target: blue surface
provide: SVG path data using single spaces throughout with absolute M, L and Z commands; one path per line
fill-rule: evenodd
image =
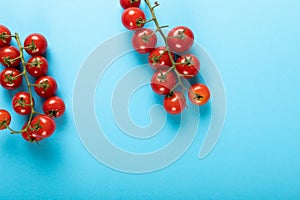
M 222 199 L 298 199 L 300 195 L 300 124 L 298 119 L 300 114 L 299 100 L 300 72 L 300 39 L 299 14 L 300 2 L 295 0 L 214 1 L 196 1 L 188 0 L 177 4 L 170 0 L 161 1 L 161 5 L 157 10 L 157 14 L 162 24 L 176 25 L 183 24 L 191 27 L 196 35 L 196 39 L 210 54 L 222 75 L 226 89 L 227 103 L 227 114 L 226 123 L 220 140 L 210 155 L 201 161 L 197 157 L 198 151 L 203 139 L 203 135 L 198 135 L 192 146 L 182 158 L 167 168 L 153 173 L 136 175 L 119 172 L 102 165 L 89 154 L 81 143 L 74 124 L 72 110 L 72 95 L 76 76 L 84 60 L 94 48 L 107 39 L 125 30 L 120 23 L 121 10 L 118 1 L 107 1 L 103 3 L 94 0 L 78 1 L 60 1 L 54 0 L 46 2 L 29 0 L 27 1 L 2 1 L 0 11 L 0 23 L 9 27 L 13 32 L 17 31 L 23 39 L 30 32 L 39 32 L 45 34 L 49 42 L 48 56 L 50 65 L 50 74 L 56 77 L 59 85 L 59 96 L 65 99 L 68 111 L 64 117 L 57 121 L 59 127 L 54 136 L 39 145 L 26 144 L 19 136 L 13 136 L 1 132 L 0 143 L 0 198 L 29 199 L 53 199 L 78 198 L 94 199 L 98 198 L 129 199 L 197 199 L 201 198 Z M 1 107 L 9 108 L 11 96 L 1 88 L 0 93 Z M 130 105 L 131 112 L 139 117 L 139 110 Z M 23 119 L 18 118 L 12 123 L 17 126 Z M 142 97 L 134 96 L 136 102 Z

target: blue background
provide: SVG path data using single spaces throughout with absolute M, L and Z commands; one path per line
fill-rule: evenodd
M 90 155 L 81 143 L 74 124 L 72 110 L 72 95 L 76 76 L 84 60 L 95 47 L 107 39 L 125 30 L 119 22 L 122 10 L 117 1 L 74 0 L 70 1 L 46 1 L 28 0 L 26 1 L 2 1 L 0 11 L 0 23 L 7 26 L 14 32 L 18 32 L 23 39 L 31 32 L 39 32 L 45 34 L 49 42 L 48 56 L 51 67 L 49 74 L 57 78 L 59 89 L 58 95 L 66 100 L 67 114 L 57 121 L 59 127 L 54 136 L 38 145 L 26 144 L 19 135 L 13 136 L 1 131 L 0 140 L 0 198 L 28 199 L 41 197 L 59 199 L 68 197 L 75 199 L 83 198 L 90 199 L 100 198 L 137 199 L 196 199 L 200 198 L 223 199 L 280 199 L 284 198 L 295 199 L 300 198 L 300 125 L 299 121 L 300 111 L 299 102 L 300 70 L 299 66 L 300 60 L 299 52 L 300 48 L 300 2 L 296 0 L 260 0 L 244 1 L 230 0 L 198 1 L 186 0 L 182 3 L 175 3 L 171 0 L 160 1 L 161 5 L 156 11 L 161 23 L 173 26 L 183 24 L 192 28 L 196 36 L 196 40 L 206 49 L 216 63 L 223 78 L 227 97 L 227 113 L 225 126 L 220 140 L 210 155 L 201 161 L 197 157 L 199 147 L 203 140 L 203 136 L 198 136 L 192 146 L 182 158 L 167 168 L 153 173 L 138 175 L 122 173 L 111 169 L 101 164 Z M 9 109 L 12 92 L 8 93 L 0 88 L 0 106 Z M 17 117 L 13 125 L 20 125 L 22 119 Z

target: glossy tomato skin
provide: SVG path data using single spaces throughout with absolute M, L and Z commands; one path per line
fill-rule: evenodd
M 179 114 L 183 111 L 186 106 L 186 101 L 185 97 L 182 93 L 178 92 L 173 92 L 170 94 L 165 96 L 164 103 L 164 107 L 167 112 L 171 114 Z
M 1 109 L 0 110 L 0 130 L 6 129 L 6 126 L 9 126 L 11 121 L 11 116 L 9 112 L 5 110 Z
M 154 49 L 157 43 L 157 37 L 155 33 L 150 29 L 146 28 L 142 28 L 138 30 L 137 30 L 133 36 L 132 39 L 132 45 L 136 51 L 142 54 L 144 54 L 148 53 Z
M 37 138 L 42 139 L 50 137 L 54 132 L 56 128 L 56 125 L 53 119 L 50 117 L 46 115 L 36 115 L 31 122 L 29 127 L 32 132 L 36 137 Z
M 122 15 L 122 22 L 125 27 L 129 30 L 135 30 L 144 26 L 144 22 L 146 19 L 146 17 L 144 13 L 141 9 L 134 7 L 130 7 L 125 10 Z
M 40 97 L 47 98 L 54 96 L 55 93 L 57 89 L 57 85 L 56 80 L 49 76 L 43 76 L 36 80 L 34 88 L 35 91 Z
M 171 50 L 175 52 L 182 53 L 190 49 L 194 42 L 194 35 L 191 29 L 185 26 L 180 26 L 173 28 L 168 34 L 167 42 Z
M 2 25 L 0 25 L 0 48 L 5 46 L 9 45 L 11 41 L 11 37 L 7 37 L 11 35 L 11 34 L 10 30 L 6 27 Z
M 64 114 L 65 110 L 65 105 L 64 101 L 60 98 L 56 96 L 54 96 L 49 98 L 44 102 L 43 106 L 43 110 L 45 114 L 49 116 L 54 118 L 58 118 L 62 116 Z
M 126 9 L 130 7 L 139 7 L 141 2 L 141 0 L 120 0 L 120 4 L 122 7 L 122 8 Z
M 48 45 L 47 42 L 46 38 L 42 35 L 38 33 L 34 33 L 27 36 L 24 42 L 25 51 L 30 55 L 42 55 L 46 52 L 47 46 Z
M 148 57 L 148 61 L 151 67 L 155 70 L 159 70 L 167 67 L 171 67 L 172 66 L 172 62 L 168 53 L 166 50 L 166 47 L 158 47 L 154 49 L 153 49 L 149 55 Z M 173 59 L 174 61 L 174 53 L 170 52 Z
M 17 92 L 19 93 L 15 94 L 12 100 L 12 105 L 15 112 L 21 115 L 29 115 L 31 113 L 30 98 L 30 94 L 27 92 Z M 34 104 L 34 100 L 33 98 L 33 102 Z
M 38 141 L 42 140 L 42 138 L 38 138 L 34 132 L 33 134 L 33 131 L 29 128 L 26 130 L 28 131 L 22 131 L 22 136 L 26 141 L 33 142 L 40 142 Z M 24 130 L 26 127 L 28 123 L 27 121 L 22 128 L 22 130 Z
M 26 65 L 27 72 L 32 76 L 36 78 L 38 78 L 46 74 L 48 70 L 48 63 L 46 59 L 44 57 L 40 56 L 32 56 L 28 61 Z
M 182 56 L 177 59 L 176 63 L 180 63 L 176 65 L 176 68 L 179 73 L 183 75 L 184 78 L 192 78 L 197 75 L 200 69 L 200 62 L 197 58 L 197 57 L 191 54 L 187 54 Z
M 2 87 L 8 90 L 14 90 L 20 87 L 22 83 L 23 77 L 24 76 L 18 76 L 22 73 L 20 71 L 14 68 L 6 68 L 1 72 L 0 77 L 0 83 Z M 19 77 L 16 77 L 17 76 Z
M 18 58 L 20 55 L 20 53 L 18 49 L 13 46 L 6 46 L 0 49 L 0 63 L 6 67 L 17 67 L 20 63 L 21 62 L 20 58 Z M 16 59 L 17 60 L 15 60 L 12 59 Z M 13 61 L 12 61 L 10 60 L 14 60 Z
M 154 92 L 160 95 L 165 95 L 169 94 L 171 90 L 176 84 L 176 78 L 173 72 L 172 71 L 166 72 L 169 70 L 167 69 L 161 69 L 153 74 L 151 81 L 151 86 Z
M 188 92 L 188 96 L 191 102 L 195 104 L 200 106 L 205 104 L 209 101 L 210 97 L 210 92 L 207 86 L 203 84 L 198 83 L 191 86 Z

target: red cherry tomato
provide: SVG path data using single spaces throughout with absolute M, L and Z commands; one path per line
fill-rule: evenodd
M 170 67 L 172 66 L 172 62 L 168 53 L 165 47 L 158 47 L 154 49 L 153 49 L 149 55 L 148 57 L 148 61 L 150 65 L 154 70 L 158 70 L 162 69 L 166 67 Z M 171 55 L 174 61 L 174 53 L 171 52 Z
M 12 101 L 12 105 L 15 112 L 21 115 L 29 115 L 31 113 L 30 98 L 30 94 L 27 92 L 19 92 L 13 97 Z M 34 104 L 34 100 L 33 98 L 33 102 Z
M 5 110 L 1 109 L 0 112 L 0 130 L 6 129 L 7 125 L 8 127 L 11 121 L 11 116 L 9 112 Z
M 32 55 L 42 55 L 46 52 L 47 46 L 47 42 L 46 38 L 42 35 L 37 33 L 33 33 L 26 37 L 25 41 L 24 42 L 25 51 L 29 54 Z
M 22 133 L 22 137 L 27 141 L 32 142 L 37 142 L 41 140 L 42 140 L 42 138 L 38 138 L 35 133 L 32 132 L 34 131 L 30 131 L 32 130 L 28 127 L 27 131 L 24 131 Z M 28 123 L 27 121 L 22 128 L 22 130 L 24 130 L 26 127 Z
M 47 98 L 54 96 L 55 93 L 57 89 L 57 85 L 56 80 L 49 76 L 43 76 L 36 80 L 34 88 L 35 91 L 40 97 Z
M 164 103 L 164 107 L 167 112 L 171 114 L 178 114 L 182 112 L 186 106 L 186 101 L 185 97 L 182 93 L 178 92 L 173 92 L 170 94 L 165 96 Z
M 176 65 L 176 68 L 179 73 L 183 75 L 184 78 L 191 78 L 195 76 L 196 76 L 200 69 L 200 62 L 197 58 L 197 57 L 191 54 L 187 54 L 182 56 L 177 59 L 176 63 L 181 63 Z
M 182 53 L 190 49 L 190 48 L 193 44 L 194 40 L 194 35 L 192 31 L 187 27 L 183 26 L 179 26 L 174 28 L 168 34 L 167 42 L 171 50 L 180 53 Z
M 191 102 L 197 105 L 203 105 L 209 101 L 210 97 L 210 92 L 206 85 L 198 83 L 193 85 L 192 85 L 189 90 L 188 95 Z
M 171 90 L 176 84 L 176 78 L 173 72 L 172 71 L 166 72 L 169 70 L 167 69 L 163 69 L 154 73 L 151 80 L 151 86 L 154 92 L 161 95 L 165 95 L 169 94 Z
M 122 15 L 122 22 L 125 27 L 130 30 L 135 30 L 139 28 L 142 28 L 146 19 L 146 17 L 144 13 L 141 9 L 134 7 L 130 7 L 125 10 Z
M 11 36 L 10 38 L 11 33 L 9 29 L 6 27 L 2 25 L 0 25 L 0 48 L 5 46 L 9 45 L 11 41 Z
M 2 87 L 8 90 L 13 90 L 19 88 L 22 83 L 23 76 L 22 76 L 20 71 L 14 68 L 6 68 L 1 72 L 0 77 L 0 83 Z
M 56 128 L 56 125 L 53 119 L 50 117 L 46 115 L 38 115 L 34 117 L 30 124 L 29 128 L 32 134 L 37 138 L 41 139 L 50 137 L 52 135 Z
M 141 0 L 120 0 L 120 5 L 125 9 L 129 8 L 130 7 L 139 7 L 141 2 Z
M 6 46 L 0 49 L 0 63 L 5 66 L 8 67 L 17 67 L 20 63 L 20 57 L 19 59 L 20 54 L 19 50 L 12 46 Z
M 28 61 L 26 65 L 27 72 L 32 76 L 36 78 L 38 78 L 46 74 L 48 70 L 48 63 L 46 59 L 44 57 L 40 56 L 32 56 Z
M 157 37 L 155 33 L 155 32 L 150 29 L 146 28 L 143 28 L 136 31 L 132 38 L 132 44 L 135 50 L 140 53 L 143 54 L 144 54 L 148 53 L 154 49 L 157 43 Z
M 45 114 L 51 117 L 57 118 L 63 115 L 65 111 L 65 106 L 64 101 L 60 98 L 56 96 L 52 97 L 51 97 L 44 102 L 43 106 L 43 110 Z

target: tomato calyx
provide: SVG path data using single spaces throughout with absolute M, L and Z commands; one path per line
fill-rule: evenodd
M 58 114 L 59 113 L 63 111 L 61 110 L 49 110 L 46 114 L 50 117 L 52 117 L 57 118 Z
M 139 2 L 138 1 L 140 0 L 129 0 L 131 5 L 132 4 Z
M 40 61 L 36 58 L 35 59 L 33 62 L 29 63 L 27 64 L 29 64 L 29 68 L 36 68 L 40 69 L 42 64 L 44 63 Z
M 147 35 L 145 32 L 142 37 L 143 42 L 145 42 L 149 43 L 150 42 L 150 38 L 154 35 L 153 34 Z
M 13 72 L 10 73 L 12 74 L 6 75 L 5 76 L 4 82 L 12 84 L 10 83 L 14 83 L 12 82 L 18 78 L 13 76 Z
M 157 79 L 158 78 L 160 82 L 165 82 L 167 80 L 168 74 L 169 73 L 164 73 L 160 70 L 159 74 L 157 75 Z
M 12 36 L 8 35 L 5 31 L 4 33 L 0 33 L 0 40 L 5 43 L 6 43 L 6 39 Z
M 46 90 L 47 92 L 47 90 L 50 86 L 48 82 L 48 80 L 47 80 L 43 81 L 43 82 L 38 84 L 34 84 L 34 86 L 37 86 L 39 88 L 43 88 L 44 93 Z
M 138 27 L 142 27 L 146 22 L 142 17 L 140 17 L 136 19 L 136 24 Z
M 24 48 L 28 50 L 35 51 L 37 48 L 34 42 L 32 40 L 31 43 L 25 47 Z
M 25 108 L 27 106 L 31 106 L 31 105 L 26 103 L 25 99 L 22 97 L 19 99 L 18 99 L 15 105 L 15 107 L 21 106 L 19 107 Z

